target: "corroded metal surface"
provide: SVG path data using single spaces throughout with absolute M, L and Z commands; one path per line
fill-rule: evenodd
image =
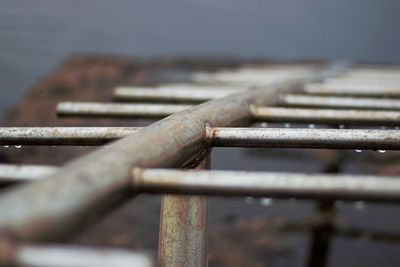
M 319 96 L 312 95 L 290 94 L 286 94 L 281 96 L 281 103 L 294 106 L 318 107 L 335 108 L 367 109 L 394 110 L 400 110 L 400 99 L 394 99 L 364 98 L 349 97 Z
M 58 169 L 57 167 L 53 166 L 24 165 L 0 164 L 0 186 L 4 186 L 16 183 L 31 181 L 34 181 L 55 173 Z
M 174 196 L 168 195 L 163 197 L 162 206 L 162 219 L 160 223 L 159 261 L 159 266 L 206 266 L 207 253 L 206 248 L 207 239 L 206 235 L 207 221 L 207 201 L 206 197 L 196 196 Z
M 231 94 L 239 93 L 245 90 L 245 88 L 239 89 L 234 89 L 230 88 L 220 89 L 213 88 L 209 86 L 205 87 L 202 89 L 196 89 L 196 86 L 192 87 L 186 86 L 189 88 L 166 88 L 162 89 L 154 88 L 142 88 L 120 87 L 115 90 L 114 97 L 116 100 L 129 101 L 138 101 L 143 102 L 148 101 L 179 102 L 194 103 L 198 103 L 207 101 L 212 99 L 221 98 Z
M 116 99 L 128 101 L 181 102 L 196 103 L 217 99 L 195 107 L 188 105 L 77 103 L 63 103 L 59 105 L 59 114 L 63 116 L 127 118 L 144 117 L 159 118 L 173 115 L 146 128 L 0 128 L 0 145 L 100 145 L 116 139 L 122 139 L 60 168 L 31 166 L 0 166 L 0 176 L 5 173 L 10 182 L 38 180 L 11 191 L 0 198 L 0 265 L 15 264 L 34 266 L 56 266 L 61 263 L 72 262 L 78 258 L 80 263 L 89 257 L 95 267 L 104 264 L 111 257 L 104 258 L 105 251 L 80 254 L 76 251 L 54 250 L 47 247 L 13 246 L 4 242 L 9 236 L 13 240 L 65 240 L 89 223 L 96 221 L 110 209 L 139 193 L 169 193 L 163 198 L 160 234 L 159 261 L 160 266 L 206 266 L 207 199 L 199 196 L 181 196 L 187 194 L 229 196 L 262 196 L 282 198 L 300 198 L 324 201 L 331 209 L 335 199 L 400 202 L 400 182 L 391 177 L 270 173 L 184 171 L 169 169 L 150 169 L 154 167 L 192 167 L 202 160 L 212 146 L 379 149 L 400 149 L 399 131 L 387 130 L 282 129 L 248 128 L 226 128 L 222 126 L 236 126 L 251 120 L 332 124 L 358 124 L 399 126 L 400 112 L 380 111 L 384 109 L 400 109 L 399 100 L 368 98 L 364 96 L 379 96 L 381 92 L 390 96 L 400 96 L 400 69 L 353 69 L 346 72 L 347 65 L 339 64 L 316 74 L 317 65 L 279 66 L 268 68 L 252 67 L 193 75 L 192 79 L 209 84 L 216 81 L 215 89 L 199 90 L 194 89 L 205 85 L 196 84 L 190 91 L 184 88 L 130 89 L 116 89 Z M 317 107 L 350 108 L 355 110 L 287 108 L 269 107 L 274 104 Z M 320 251 L 328 251 L 328 247 L 317 245 Z M 365 98 L 343 97 L 343 95 L 363 96 Z M 318 96 L 331 94 L 342 95 L 338 97 Z M 381 110 L 356 110 L 364 108 Z M 323 257 L 324 252 L 315 252 Z M 317 95 L 303 95 L 310 92 Z M 315 266 L 323 266 L 322 261 Z M 315 82 L 306 86 L 307 82 Z
M 0 248 L 3 252 L 8 251 L 8 255 L 0 254 L 0 266 L 7 266 L 36 267 L 130 267 L 134 266 L 141 267 L 151 267 L 155 266 L 153 258 L 149 253 L 132 251 L 124 249 L 98 248 L 67 245 L 25 244 L 21 244 L 14 242 L 5 240 L 1 240 Z
M 367 176 L 314 174 L 277 173 L 222 171 L 193 171 L 162 169 L 133 169 L 134 174 L 133 183 L 144 192 L 155 193 L 164 192 L 178 194 L 192 194 L 228 196 L 259 196 L 279 198 L 287 198 L 349 200 L 381 201 L 396 202 L 400 202 L 400 180 L 396 177 Z
M 219 83 L 231 85 L 254 86 L 268 86 L 278 82 L 294 79 L 307 79 L 314 75 L 314 73 L 319 71 L 316 66 L 310 65 L 309 66 L 303 65 L 294 66 L 277 65 L 273 66 L 260 68 L 256 66 L 250 66 L 232 70 L 224 70 L 211 73 L 206 72 L 202 73 L 195 73 L 192 77 L 193 80 L 198 82 Z M 331 68 L 336 66 L 331 66 Z M 318 80 L 318 76 L 316 80 Z
M 177 112 L 181 111 L 190 107 L 189 105 L 181 105 L 159 104 L 129 104 L 107 103 L 76 102 L 62 102 L 57 107 L 57 112 L 59 116 L 99 117 L 122 118 L 133 118 L 137 117 L 146 118 L 156 118 L 165 117 Z
M 243 147 L 268 147 L 291 148 L 323 148 L 346 149 L 362 149 L 385 150 L 400 150 L 400 131 L 396 130 L 381 130 L 359 129 L 317 129 L 283 128 L 261 128 L 217 127 L 212 129 L 213 133 L 212 146 Z
M 4 127 L 0 129 L 0 145 L 36 145 L 99 145 L 125 137 L 136 132 L 141 128 L 133 127 L 17 127 Z
M 363 110 L 357 110 L 317 109 L 278 107 L 266 107 L 254 105 L 252 108 L 253 119 L 261 121 L 282 122 L 306 122 L 326 124 L 342 124 L 365 125 L 400 125 L 400 111 Z M 168 104 L 161 105 L 157 104 L 109 104 L 94 103 L 88 104 L 74 103 L 60 104 L 59 109 L 59 114 L 63 116 L 75 117 L 130 118 L 142 117 L 157 118 L 162 118 L 190 107 L 191 106 Z M 141 106 L 146 105 L 146 107 Z
M 348 110 L 326 109 L 317 109 L 274 107 L 254 107 L 252 109 L 254 119 L 261 121 L 276 122 L 290 122 L 309 123 L 332 124 L 368 125 L 375 125 L 380 126 L 384 125 L 395 126 L 400 126 L 400 112 L 396 111 L 386 111 L 364 110 Z
M 132 166 L 151 167 L 176 167 L 189 164 L 205 151 L 208 146 L 205 136 L 208 134 L 205 125 L 216 126 L 236 125 L 251 117 L 249 105 L 258 105 L 274 103 L 277 99 L 277 91 L 284 90 L 301 86 L 305 80 L 295 80 L 266 88 L 254 90 L 205 103 L 182 111 L 167 118 L 157 122 L 135 133 L 104 148 L 99 149 L 68 164 L 46 179 L 11 190 L 0 197 L 0 230 L 23 239 L 36 240 L 56 240 L 64 238 L 70 238 L 72 233 L 83 229 L 84 225 L 94 221 L 108 210 L 114 207 L 133 195 L 129 178 L 129 171 Z
M 376 97 L 389 96 L 400 97 L 400 87 L 383 86 L 385 87 L 379 86 L 370 86 L 362 84 L 363 85 L 349 85 L 343 86 L 345 85 L 313 84 L 308 84 L 304 89 L 305 94 L 306 93 L 322 95 L 336 95 L 359 96 L 372 96 Z
M 207 198 L 203 196 L 181 196 L 165 195 L 162 199 L 160 223 L 159 258 L 159 266 L 173 267 L 176 266 L 201 267 L 207 265 L 207 224 L 208 202 Z M 196 168 L 198 170 L 210 169 L 210 158 L 209 154 L 205 158 Z
M 351 68 L 346 71 L 341 73 L 341 75 L 324 80 L 324 82 L 307 84 L 304 89 L 304 92 L 313 94 L 326 95 L 337 95 L 360 96 L 372 96 L 376 97 L 389 96 L 393 96 L 397 97 L 400 96 L 400 74 L 399 70 L 391 69 L 387 68 L 383 69 L 373 68 Z
M 273 128 L 208 127 L 210 133 L 207 137 L 211 146 L 252 147 L 280 147 L 303 148 L 325 148 L 358 149 L 373 149 L 398 150 L 400 147 L 400 133 L 396 130 L 345 129 L 317 129 Z M 141 128 L 133 127 L 59 127 L 47 128 L 35 127 L 33 128 L 0 128 L 0 144 L 7 146 L 12 145 L 74 145 L 101 145 L 125 137 L 138 131 Z

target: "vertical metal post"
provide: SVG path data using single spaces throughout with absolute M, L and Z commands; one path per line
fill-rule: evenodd
M 312 232 L 312 236 L 310 245 L 310 249 L 307 267 L 323 267 L 328 266 L 329 255 L 331 243 L 332 238 L 334 234 L 334 229 L 333 220 L 335 216 L 335 212 L 334 201 L 322 201 L 317 203 L 318 212 L 322 218 L 322 221 L 318 222 L 313 228 Z
M 182 196 L 164 195 L 162 201 L 161 207 L 160 228 L 159 253 L 159 266 L 174 267 L 202 267 L 207 266 L 207 222 L 208 202 L 207 197 L 193 196 Z M 210 156 L 208 155 L 198 166 L 196 169 L 210 169 Z
M 335 201 L 324 200 L 326 201 L 320 201 L 317 203 L 318 219 L 312 230 L 312 234 L 310 243 L 310 247 L 307 266 L 310 267 L 323 267 L 328 266 L 330 249 L 331 245 L 333 236 L 334 238 L 334 222 L 336 215 Z M 328 162 L 324 169 L 324 173 L 339 173 L 345 154 L 342 152 L 335 151 L 335 157 Z

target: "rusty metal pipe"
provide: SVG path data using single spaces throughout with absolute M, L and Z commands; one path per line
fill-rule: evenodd
M 274 122 L 305 122 L 327 124 L 342 124 L 365 125 L 400 125 L 400 113 L 393 111 L 357 110 L 314 109 L 296 108 L 264 107 L 258 107 L 254 106 L 252 109 L 253 118 L 262 121 L 264 120 Z M 191 106 L 168 104 L 161 105 L 157 104 L 111 104 L 89 103 L 61 103 L 58 110 L 60 116 L 118 118 L 128 118 L 145 117 L 162 118 L 190 107 Z M 144 109 L 145 105 L 148 109 Z
M 398 68 L 388 69 L 390 68 L 355 68 L 350 71 L 344 75 L 344 77 L 351 78 L 375 79 L 383 79 L 396 80 L 400 81 L 400 69 Z
M 323 84 L 309 84 L 305 86 L 303 90 L 305 93 L 323 95 L 336 95 L 357 96 L 361 96 L 366 97 L 364 96 L 378 97 L 387 96 L 400 97 L 400 88 L 398 87 L 388 86 L 384 87 L 380 86 L 352 85 L 339 85 L 327 84 L 321 83 Z
M 400 110 L 400 100 L 396 99 L 363 98 L 346 97 L 322 96 L 305 95 L 295 94 L 286 94 L 281 96 L 281 103 L 287 105 L 309 107 L 339 108 L 364 109 L 392 110 Z
M 268 86 L 278 82 L 282 82 L 286 80 L 295 79 L 307 79 L 315 75 L 313 75 L 316 69 L 312 67 L 300 66 L 291 66 L 293 67 L 283 66 L 285 67 L 272 68 L 268 67 L 264 68 L 262 67 L 235 69 L 237 70 L 227 70 L 210 73 L 202 72 L 204 73 L 194 73 L 192 76 L 192 80 L 198 82 L 219 83 L 240 86 Z
M 400 147 L 400 136 L 399 131 L 393 130 L 345 129 L 314 129 L 260 128 L 249 128 L 209 127 L 210 134 L 207 137 L 211 146 L 242 147 L 269 147 L 292 148 L 323 148 L 346 149 L 398 150 Z M 101 145 L 114 140 L 123 138 L 136 132 L 141 128 L 131 127 L 80 127 L 64 128 L 66 127 L 42 128 L 39 127 L 35 128 L 0 128 L 0 144 L 5 145 Z
M 137 192 L 152 193 L 213 195 L 230 196 L 267 196 L 281 198 L 290 198 L 295 197 L 307 199 L 322 199 L 363 200 L 397 202 L 400 200 L 400 181 L 397 177 L 383 176 L 308 174 L 251 172 L 225 171 L 188 171 L 165 169 L 149 169 L 133 168 L 132 173 L 133 180 L 131 185 Z M 50 174 L 55 172 L 58 168 L 48 166 L 45 174 Z M 32 173 L 25 176 L 28 177 L 32 176 Z M 176 227 L 173 224 L 169 227 Z M 179 227 L 183 226 L 179 223 Z
M 396 202 L 400 202 L 400 180 L 396 177 L 359 176 L 347 175 L 309 174 L 277 173 L 244 172 L 232 171 L 196 171 L 161 169 L 133 169 L 133 183 L 135 188 L 139 188 L 141 192 L 155 193 L 166 192 L 172 194 L 210 195 L 223 196 L 245 196 L 287 198 L 314 199 L 347 200 L 356 200 L 375 201 Z
M 394 111 L 359 110 L 348 110 L 326 109 L 287 108 L 277 107 L 254 107 L 252 109 L 254 119 L 259 121 L 278 122 L 288 122 L 322 124 L 339 124 L 362 125 L 393 126 L 400 126 L 400 112 Z
M 114 92 L 114 99 L 118 101 L 127 101 L 144 102 L 148 101 L 153 102 L 174 102 L 195 103 L 199 103 L 207 101 L 213 99 L 221 98 L 226 96 L 232 94 L 238 93 L 245 90 L 245 88 L 239 89 L 214 89 L 209 86 L 202 89 L 196 89 L 196 85 L 195 87 L 183 88 L 160 88 L 162 89 L 154 88 L 148 88 L 122 87 L 116 88 Z
M 125 137 L 138 131 L 141 128 L 135 127 L 2 127 L 0 130 L 0 145 L 59 145 L 101 145 L 111 141 Z
M 212 133 L 212 145 L 218 147 L 268 147 L 291 148 L 321 148 L 342 149 L 385 150 L 400 150 L 400 131 L 396 130 L 380 130 L 358 129 L 309 129 L 293 128 L 289 129 L 285 128 L 241 128 L 217 127 L 211 129 Z
M 207 228 L 208 206 L 208 201 L 207 197 L 201 196 L 188 196 L 164 195 L 162 199 L 160 221 L 159 256 L 159 266 L 165 267 L 182 266 L 202 267 L 207 265 Z M 210 158 L 209 153 L 197 167 L 196 170 L 204 170 L 210 168 Z
M 63 102 L 57 105 L 57 112 L 58 116 L 63 117 L 71 116 L 78 117 L 96 117 L 119 118 L 133 118 L 137 117 L 146 118 L 156 118 L 165 117 L 177 112 L 181 111 L 190 107 L 190 105 L 152 104 L 128 104 L 106 103 L 80 102 Z
M 0 164 L 0 186 L 4 186 L 16 183 L 31 181 L 35 181 L 37 180 L 55 173 L 59 169 L 55 166 L 39 165 L 22 165 L 4 164 Z
M 207 266 L 207 202 L 207 198 L 203 196 L 187 196 L 165 195 L 162 200 L 162 207 L 161 212 L 162 218 L 160 222 L 159 260 L 158 266 L 168 267 L 171 266 L 187 266 L 200 267 Z
M 134 266 L 141 267 L 150 267 L 155 266 L 153 258 L 148 253 L 142 252 L 137 252 L 124 249 L 96 248 L 71 245 L 60 245 L 16 244 L 6 241 L 1 241 L 1 247 L 2 253 L 0 257 L 0 266 L 7 266 L 36 267 L 130 267 Z
M 92 222 L 112 208 L 122 203 L 134 195 L 132 191 L 129 175 L 132 166 L 148 167 L 178 167 L 190 164 L 201 156 L 208 146 L 206 138 L 208 134 L 206 124 L 212 127 L 219 126 L 237 125 L 251 118 L 250 105 L 273 104 L 277 99 L 278 91 L 304 85 L 304 80 L 294 80 L 265 88 L 253 90 L 204 103 L 182 111 L 142 129 L 133 134 L 106 147 L 101 148 L 71 162 L 52 175 L 45 179 L 9 190 L 0 197 L 0 231 L 10 234 L 22 239 L 35 240 L 57 240 L 67 238 L 71 238 L 72 234 Z

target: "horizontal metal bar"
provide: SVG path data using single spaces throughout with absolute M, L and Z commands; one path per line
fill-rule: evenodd
M 321 83 L 323 84 L 308 84 L 304 87 L 303 91 L 307 93 L 323 95 L 336 95 L 359 96 L 376 96 L 380 97 L 385 96 L 389 96 L 400 97 L 400 87 L 385 87 L 373 85 L 374 86 L 368 85 L 341 85 L 327 84 Z
M 288 108 L 270 107 L 253 107 L 252 111 L 254 119 L 259 120 L 266 120 L 274 122 L 299 122 L 322 123 L 344 124 L 365 125 L 400 125 L 400 112 L 390 111 L 360 110 L 345 110 L 323 109 Z M 190 107 L 189 105 L 180 105 L 170 104 L 166 105 L 150 104 L 110 104 L 88 103 L 61 103 L 58 110 L 59 115 L 64 116 L 95 117 L 130 118 L 141 117 L 153 117 L 162 118 Z
M 361 176 L 312 174 L 274 173 L 239 172 L 231 171 L 188 171 L 165 169 L 137 169 L 133 169 L 132 180 L 136 188 L 143 192 L 154 193 L 183 194 L 227 196 L 251 196 L 262 197 L 314 199 L 355 200 L 396 202 L 400 201 L 400 179 L 393 177 Z
M 292 94 L 286 94 L 281 96 L 281 103 L 289 105 L 299 106 L 314 107 L 338 108 L 367 109 L 394 110 L 400 110 L 400 100 L 396 99 L 390 99 L 368 98 L 337 97 L 329 96 L 330 97 L 308 95 Z
M 79 102 L 62 102 L 57 107 L 57 115 L 64 117 L 68 116 L 91 117 L 100 117 L 123 118 L 143 117 L 144 118 L 156 118 L 168 116 L 174 113 L 181 111 L 190 107 L 190 105 L 185 105 L 153 104 L 127 104 L 105 103 Z
M 264 196 L 280 198 L 290 198 L 294 197 L 308 199 L 318 199 L 323 198 L 351 200 L 392 201 L 396 202 L 400 200 L 400 179 L 394 177 L 351 175 L 300 174 L 288 173 L 237 172 L 235 171 L 188 171 L 164 169 L 147 169 L 133 168 L 132 173 L 133 184 L 131 186 L 139 193 L 145 192 L 167 194 L 185 194 L 235 196 Z M 55 167 L 47 167 L 45 171 L 46 175 L 53 173 L 58 169 Z M 33 174 L 27 174 L 26 177 L 32 178 Z M 43 167 L 33 167 L 39 170 Z M 1 165 L 0 173 L 4 170 Z
M 25 145 L 101 145 L 114 140 L 125 137 L 138 131 L 141 128 L 135 127 L 0 127 L 0 145 L 18 145 L 16 146 Z
M 123 249 L 95 248 L 72 245 L 52 245 L 20 244 L 14 245 L 4 243 L 7 241 L 2 241 L 2 253 L 0 257 L 0 266 L 42 267 L 130 267 L 134 266 L 143 267 L 150 267 L 155 266 L 154 261 L 148 253 L 140 252 L 134 252 L 129 250 Z M 3 255 L 7 250 L 9 255 Z
M 329 78 L 323 80 L 323 84 L 332 85 L 352 85 L 362 87 L 364 86 L 369 87 L 381 86 L 384 87 L 392 87 L 399 86 L 400 82 L 400 77 L 386 77 L 380 76 L 372 77 L 374 76 L 358 77 L 354 77 L 346 75 L 342 76 L 338 76 Z
M 154 86 L 131 86 L 127 85 L 123 86 L 119 86 L 115 89 L 123 88 L 128 90 L 130 89 L 134 90 L 138 89 L 149 90 L 147 89 L 154 90 L 171 90 L 176 91 L 201 91 L 205 90 L 216 91 L 244 91 L 250 88 L 238 85 L 225 84 L 207 83 L 196 83 L 190 82 L 192 83 L 169 83 L 161 84 Z
M 32 181 L 38 180 L 55 173 L 59 169 L 55 166 L 39 165 L 22 165 L 4 164 L 0 164 L 0 186 L 4 186 L 16 183 Z
M 288 122 L 330 124 L 370 125 L 387 126 L 400 126 L 400 112 L 396 111 L 357 110 L 348 110 L 326 109 L 287 108 L 274 107 L 253 107 L 252 111 L 254 119 L 259 121 L 278 122 Z
M 204 86 L 203 85 L 204 89 L 199 89 L 194 86 L 194 88 L 188 86 L 188 88 L 160 88 L 126 87 L 119 87 L 115 89 L 114 94 L 114 99 L 121 101 L 138 101 L 142 102 L 151 101 L 177 102 L 194 103 L 199 103 L 207 101 L 212 99 L 221 98 L 231 94 L 242 92 L 246 89 L 245 88 L 239 89 L 217 89 L 212 86 Z
M 351 129 L 299 129 L 293 128 L 289 129 L 285 128 L 225 128 L 225 127 L 212 128 L 212 146 L 233 147 L 268 147 L 291 148 L 321 148 L 344 149 L 360 149 L 365 150 L 369 149 L 376 150 L 400 150 L 400 131 L 396 130 L 377 130 Z
M 262 67 L 234 69 L 235 70 L 227 70 L 210 73 L 204 72 L 198 72 L 193 74 L 191 78 L 195 81 L 202 82 L 208 82 L 228 84 L 232 84 L 249 86 L 254 85 L 271 85 L 275 83 L 284 81 L 290 79 L 308 79 L 315 72 L 315 68 L 311 66 L 307 66 L 289 66 L 277 68 Z
M 339 87 L 344 87 L 349 86 L 347 87 L 362 88 L 364 87 L 369 88 L 391 88 L 395 89 L 395 88 L 399 89 L 400 81 L 399 77 L 395 78 L 396 77 L 342 77 L 338 78 L 336 77 L 334 78 L 323 80 L 323 84 L 330 86 Z
M 390 69 L 386 68 L 382 69 L 373 68 L 369 68 L 361 69 L 363 68 L 359 68 L 357 69 L 352 69 L 345 74 L 344 77 L 355 78 L 376 79 L 384 79 L 382 78 L 389 79 L 400 79 L 400 71 L 398 68 Z
M 400 147 L 400 132 L 396 130 L 340 129 L 323 129 L 269 128 L 245 128 L 209 127 L 209 133 L 206 138 L 210 145 L 215 146 L 244 147 L 269 147 L 292 148 L 322 148 L 390 150 L 398 150 Z M 70 128 L 66 127 L 42 128 L 38 127 L 36 128 L 0 128 L 0 144 L 11 145 L 99 145 L 122 138 L 137 132 L 140 128 L 134 127 L 76 127 Z M 17 167 L 15 170 L 22 171 L 23 169 Z M 1 167 L 0 168 L 0 177 L 2 176 Z

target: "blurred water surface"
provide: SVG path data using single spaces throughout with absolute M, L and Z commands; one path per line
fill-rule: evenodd
M 112 1 L 102 0 L 91 1 L 87 0 L 37 0 L 33 1 L 15 0 L 0 0 L 0 112 L 13 104 L 39 77 L 49 72 L 71 53 L 109 53 L 136 56 L 148 58 L 163 55 L 228 55 L 240 57 L 260 57 L 282 59 L 320 58 L 325 59 L 347 58 L 361 60 L 384 62 L 400 62 L 398 50 L 400 39 L 397 28 L 400 23 L 400 2 L 396 0 L 352 0 L 319 1 L 313 0 L 250 0 L 246 1 L 208 0 L 189 1 L 179 0 L 116 0 Z

